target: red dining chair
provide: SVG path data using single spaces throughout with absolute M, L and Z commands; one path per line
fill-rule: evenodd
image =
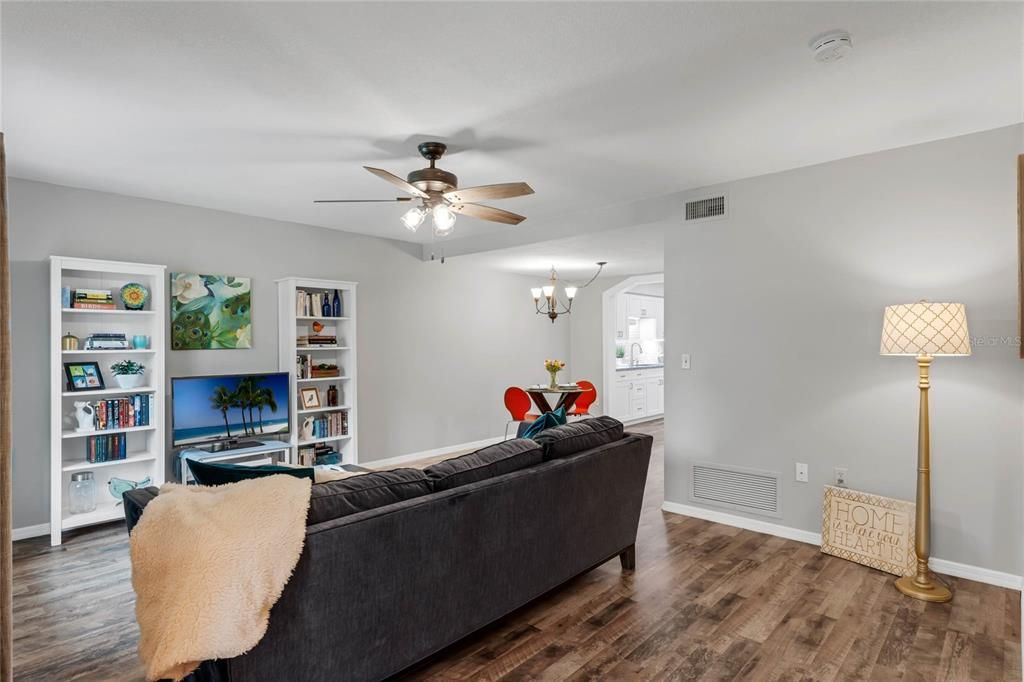
M 532 404 L 530 396 L 521 388 L 513 386 L 506 389 L 504 396 L 504 404 L 512 419 L 506 423 L 505 432 L 505 438 L 508 439 L 508 429 L 511 424 L 539 418 L 538 414 L 529 414 L 529 410 Z
M 568 416 L 573 417 L 587 417 L 592 416 L 588 411 L 590 406 L 596 402 L 597 398 L 597 393 L 596 388 L 592 382 L 585 380 L 580 380 L 576 382 L 583 390 L 575 402 L 572 409 L 568 412 Z

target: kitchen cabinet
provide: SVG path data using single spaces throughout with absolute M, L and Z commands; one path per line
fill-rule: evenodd
M 626 294 L 626 299 L 627 313 L 628 317 L 652 317 L 654 310 L 654 302 L 659 299 L 650 296 L 634 294 Z
M 659 414 L 664 412 L 664 376 L 654 378 L 649 378 L 645 380 L 645 416 L 650 415 Z
M 615 338 L 618 340 L 624 340 L 628 338 L 628 320 L 626 300 L 626 295 L 619 294 L 615 299 L 616 309 L 615 319 L 616 327 L 616 334 Z
M 623 327 L 626 331 L 625 336 L 617 336 L 617 338 L 629 338 L 629 322 L 631 318 L 648 318 L 657 320 L 657 338 L 664 338 L 664 299 L 660 297 L 627 293 L 619 297 L 617 304 L 617 320 L 623 319 Z
M 616 377 L 610 392 L 611 396 L 609 406 L 611 415 L 621 420 L 631 420 L 660 415 L 664 410 L 664 368 L 652 368 L 650 369 L 630 369 L 617 372 Z
M 664 324 L 664 298 L 654 298 L 652 303 L 653 311 L 652 316 L 656 318 L 657 324 L 657 339 L 665 339 Z

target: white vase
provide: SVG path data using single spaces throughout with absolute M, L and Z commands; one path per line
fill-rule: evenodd
M 144 379 L 144 374 L 129 374 L 125 375 L 114 375 L 117 383 L 120 388 L 136 388 L 142 386 Z

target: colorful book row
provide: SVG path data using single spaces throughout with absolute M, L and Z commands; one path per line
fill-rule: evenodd
M 313 430 L 312 437 L 315 439 L 336 436 L 348 435 L 348 411 L 342 411 L 323 415 L 312 419 L 312 424 Z
M 97 463 L 127 459 L 127 434 L 119 434 L 91 436 L 86 439 L 86 461 L 90 463 Z
M 100 430 L 126 428 L 141 426 L 148 426 L 150 422 L 150 413 L 152 396 L 148 394 L 134 394 L 123 398 L 98 401 L 92 404 L 95 410 L 96 428 Z

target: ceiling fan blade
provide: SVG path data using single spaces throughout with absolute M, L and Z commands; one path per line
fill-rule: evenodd
M 450 207 L 453 212 L 470 216 L 479 219 L 513 225 L 517 225 L 526 219 L 526 217 L 504 210 L 492 207 L 468 203 L 463 204 L 455 204 Z
M 473 202 L 481 200 L 504 199 L 533 194 L 534 190 L 525 182 L 517 182 L 515 183 L 504 183 L 457 189 L 444 194 L 444 198 L 454 203 L 460 203 Z
M 393 199 L 369 199 L 363 200 L 351 199 L 329 200 L 314 200 L 314 203 L 383 203 L 406 202 L 412 201 L 414 197 L 398 197 Z
M 429 195 L 405 180 L 385 170 L 381 169 L 364 166 L 365 169 L 376 176 L 396 186 L 416 197 L 423 198 L 429 198 Z

